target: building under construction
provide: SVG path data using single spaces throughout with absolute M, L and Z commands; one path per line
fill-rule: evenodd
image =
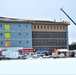
M 32 21 L 32 40 L 33 48 L 35 48 L 37 50 L 42 50 L 46 49 L 46 50 L 61 49 L 61 48 L 66 49 L 67 48 L 68 50 L 68 27 L 69 23 L 64 21 L 62 22 L 48 21 L 43 21 L 35 20 L 37 21 Z
M 39 20 L 30 20 L 18 19 L 12 18 L 0 17 L 0 47 L 16 47 L 31 48 L 35 48 L 35 50 L 50 50 L 64 48 L 68 48 L 68 28 L 69 22 L 64 21 L 60 22 L 53 21 Z

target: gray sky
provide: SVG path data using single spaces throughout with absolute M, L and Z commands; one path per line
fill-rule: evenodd
M 75 42 L 76 41 L 75 37 L 76 39 L 76 33 L 75 35 L 76 30 L 76 26 L 68 19 L 62 11 L 59 10 L 61 9 L 59 8 L 64 7 L 65 12 L 76 22 L 76 15 L 75 17 L 76 9 L 76 0 L 0 0 L 0 16 L 3 17 L 19 18 L 24 19 L 38 19 L 42 20 L 40 19 L 49 20 L 54 21 L 52 20 L 56 19 L 56 21 L 61 21 L 66 20 L 64 21 L 68 21 L 72 24 L 69 26 L 68 32 L 69 30 L 69 43 Z

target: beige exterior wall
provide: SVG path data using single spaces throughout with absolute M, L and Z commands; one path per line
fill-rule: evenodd
M 66 25 L 43 25 L 39 24 L 38 26 L 37 24 L 35 25 L 36 24 L 32 25 L 32 29 L 33 33 L 35 31 L 39 31 L 42 32 L 40 31 L 51 32 L 66 32 Z
M 62 33 L 66 33 L 67 31 L 67 30 L 66 26 L 70 24 L 67 22 L 33 22 L 32 25 L 32 33 L 36 32 L 34 33 L 39 33 L 48 32 L 46 33 L 50 32 L 49 33 L 55 32 Z M 35 49 L 46 49 L 46 47 L 49 51 L 52 47 L 52 49 L 57 48 L 66 48 L 66 45 L 52 45 L 46 46 L 48 45 L 44 46 L 45 45 L 41 46 L 37 46 L 39 45 L 35 46 L 37 45 L 33 46 Z M 35 38 L 37 37 L 33 38 L 32 37 L 33 41 L 46 41 L 55 40 L 58 41 L 56 40 L 61 41 L 65 41 L 67 37 L 65 38 L 37 38 L 39 37 Z

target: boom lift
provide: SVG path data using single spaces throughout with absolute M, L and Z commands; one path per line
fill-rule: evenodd
M 61 8 L 60 10 L 62 10 L 62 12 L 73 22 L 76 26 L 76 23 L 67 15 L 65 11 Z

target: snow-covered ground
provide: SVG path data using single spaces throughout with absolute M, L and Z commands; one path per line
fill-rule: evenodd
M 0 63 L 0 75 L 3 74 L 16 74 L 14 75 L 18 74 L 22 74 L 20 75 L 24 74 L 27 75 L 25 74 L 29 75 L 27 74 L 31 75 L 30 74 L 34 75 L 32 74 L 36 75 L 35 74 L 37 75 L 40 74 L 38 75 L 45 74 L 43 75 L 47 74 L 52 75 L 56 74 L 59 75 L 63 75 L 68 74 L 66 75 L 71 74 L 73 74 L 71 75 L 76 74 L 76 58 L 61 58 L 55 59 L 51 58 L 45 59 L 47 58 L 43 59 L 42 58 L 40 59 L 31 59 L 17 60 L 1 60 Z

